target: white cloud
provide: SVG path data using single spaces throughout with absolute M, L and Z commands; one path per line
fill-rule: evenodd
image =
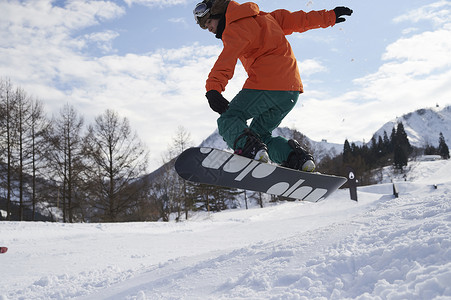
M 176 5 L 183 4 L 187 3 L 187 0 L 124 0 L 127 5 L 131 6 L 135 4 L 139 5 L 143 5 L 151 7 L 158 6 L 162 7 L 165 6 L 171 6 Z
M 27 29 L 27 32 L 41 32 L 45 30 L 58 31 L 68 31 L 82 28 L 94 25 L 104 20 L 111 19 L 123 14 L 125 11 L 120 6 L 108 1 L 69 1 L 64 7 L 52 6 L 54 1 L 48 0 L 30 1 L 2 1 L 1 5 L 2 11 L 1 27 L 5 29 L 11 26 L 18 30 L 22 30 Z
M 85 35 L 84 38 L 88 42 L 95 44 L 97 48 L 98 48 L 104 53 L 114 52 L 113 45 L 113 40 L 120 35 L 118 34 L 120 33 L 110 30 L 105 30 L 107 31 L 100 32 L 96 32 L 89 34 Z
M 117 17 L 125 13 L 122 8 L 111 2 L 98 1 L 94 2 L 72 1 L 68 3 L 66 7 L 60 7 L 52 6 L 52 1 L 41 1 L 12 2 L 1 2 L 1 11 L 5 12 L 0 20 L 0 74 L 14 78 L 24 84 L 33 84 L 39 81 L 51 85 L 52 80 L 58 79 L 61 67 L 76 60 L 83 66 L 85 59 L 78 53 L 94 36 L 72 36 L 76 31 L 98 23 L 104 20 Z
M 420 29 L 413 27 L 409 27 L 411 28 L 407 28 L 403 30 L 402 29 L 402 34 L 405 35 L 407 35 L 411 33 L 417 32 Z
M 298 62 L 298 66 L 303 77 L 304 76 L 308 76 L 316 73 L 323 72 L 327 71 L 327 69 L 320 61 L 312 59 L 307 59 L 301 62 Z
M 432 21 L 435 25 L 439 25 L 447 23 L 451 20 L 451 2 L 445 0 L 441 0 L 421 7 L 417 9 L 413 10 L 406 14 L 398 17 L 393 20 L 397 23 L 404 22 L 417 22 L 426 20 L 427 21 Z
M 186 23 L 185 18 L 171 18 L 170 17 L 169 22 L 176 23 L 184 23 L 184 24 Z
M 401 38 L 387 46 L 382 56 L 383 63 L 376 72 L 354 80 L 355 87 L 353 91 L 334 97 L 325 98 L 321 93 L 312 93 L 308 90 L 301 98 L 302 107 L 296 108 L 283 124 L 290 126 L 295 125 L 308 136 L 317 140 L 325 138 L 331 141 L 342 143 L 347 138 L 354 140 L 370 139 L 372 134 L 384 123 L 407 112 L 420 108 L 433 106 L 437 103 L 444 105 L 451 105 L 451 55 L 451 20 L 448 13 L 445 19 L 441 10 L 451 5 L 445 1 L 441 1 L 422 7 L 396 19 L 397 21 L 406 20 L 417 22 L 420 18 L 434 23 L 435 28 L 430 31 L 424 31 L 407 38 Z

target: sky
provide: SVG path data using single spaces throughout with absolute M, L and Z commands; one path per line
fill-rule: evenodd
M 222 48 L 222 42 L 196 24 L 191 12 L 198 1 L 183 0 L 67 1 L 33 0 L 27 1 L 0 0 L 0 78 L 9 79 L 13 85 L 20 86 L 30 95 L 42 101 L 49 117 L 56 116 L 65 104 L 73 105 L 88 125 L 107 109 L 112 109 L 130 121 L 131 127 L 150 150 L 150 170 L 157 168 L 180 127 L 190 133 L 193 145 L 197 145 L 215 131 L 218 114 L 211 110 L 205 97 L 205 80 Z M 280 125 L 297 129 L 315 141 L 325 140 L 342 144 L 346 138 L 351 141 L 368 141 L 383 124 L 403 114 L 420 108 L 451 105 L 451 1 L 397 0 L 364 1 L 360 0 L 255 0 L 263 12 L 283 8 L 291 11 L 332 9 L 337 6 L 349 6 L 354 12 L 347 21 L 325 29 L 317 29 L 287 36 L 296 56 L 305 90 L 294 109 Z M 233 80 L 229 82 L 223 95 L 230 100 L 239 92 L 246 78 L 245 70 L 238 63 Z

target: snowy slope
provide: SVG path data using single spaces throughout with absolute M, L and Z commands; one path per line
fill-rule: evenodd
M 283 299 L 451 299 L 451 161 L 412 162 L 407 181 L 399 181 L 400 198 L 392 197 L 392 184 L 382 184 L 359 188 L 359 203 L 348 200 L 350 192 L 342 189 L 321 203 L 290 202 L 245 210 L 233 210 L 212 214 L 196 214 L 188 221 L 176 223 L 66 224 L 54 223 L 0 222 L 0 246 L 9 246 L 9 252 L 0 255 L 0 299 Z
M 375 137 L 382 136 L 382 138 L 385 130 L 389 138 L 393 128 L 396 128 L 398 122 L 402 122 L 409 139 L 410 144 L 417 147 L 424 147 L 427 145 L 431 145 L 437 147 L 439 143 L 439 135 L 441 131 L 447 144 L 451 143 L 451 105 L 443 108 L 434 108 L 420 109 L 414 112 L 409 113 L 390 121 L 383 125 L 374 135 Z

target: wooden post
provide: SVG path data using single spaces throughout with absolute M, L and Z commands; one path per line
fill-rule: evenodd
M 357 192 L 357 183 L 355 174 L 353 169 L 349 166 L 347 167 L 348 173 L 348 183 L 350 191 L 350 196 L 351 200 L 358 201 Z

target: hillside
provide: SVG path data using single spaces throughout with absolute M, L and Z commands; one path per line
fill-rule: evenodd
M 385 130 L 389 137 L 393 128 L 396 127 L 397 123 L 402 122 L 405 130 L 408 136 L 409 141 L 412 146 L 423 148 L 427 145 L 431 145 L 437 147 L 439 143 L 439 135 L 442 131 L 447 144 L 451 144 L 451 106 L 447 106 L 442 109 L 437 107 L 435 108 L 430 108 L 420 109 L 406 114 L 400 117 L 398 117 L 384 124 L 373 136 L 383 136 Z
M 359 202 L 349 201 L 349 191 L 342 189 L 321 203 L 288 202 L 279 204 L 265 203 L 265 208 L 254 208 L 247 210 L 230 210 L 215 214 L 197 213 L 186 222 L 152 223 L 69 224 L 55 223 L 0 222 L 0 246 L 9 246 L 9 252 L 0 255 L 1 274 L 0 279 L 0 299 L 275 299 L 386 299 L 390 298 L 413 299 L 447 299 L 451 297 L 449 285 L 451 278 L 451 204 L 449 197 L 451 190 L 451 161 L 413 161 L 405 182 L 403 176 L 392 178 L 399 183 L 400 198 L 393 198 L 391 183 L 359 187 Z M 384 170 L 384 177 L 392 177 L 390 168 Z

